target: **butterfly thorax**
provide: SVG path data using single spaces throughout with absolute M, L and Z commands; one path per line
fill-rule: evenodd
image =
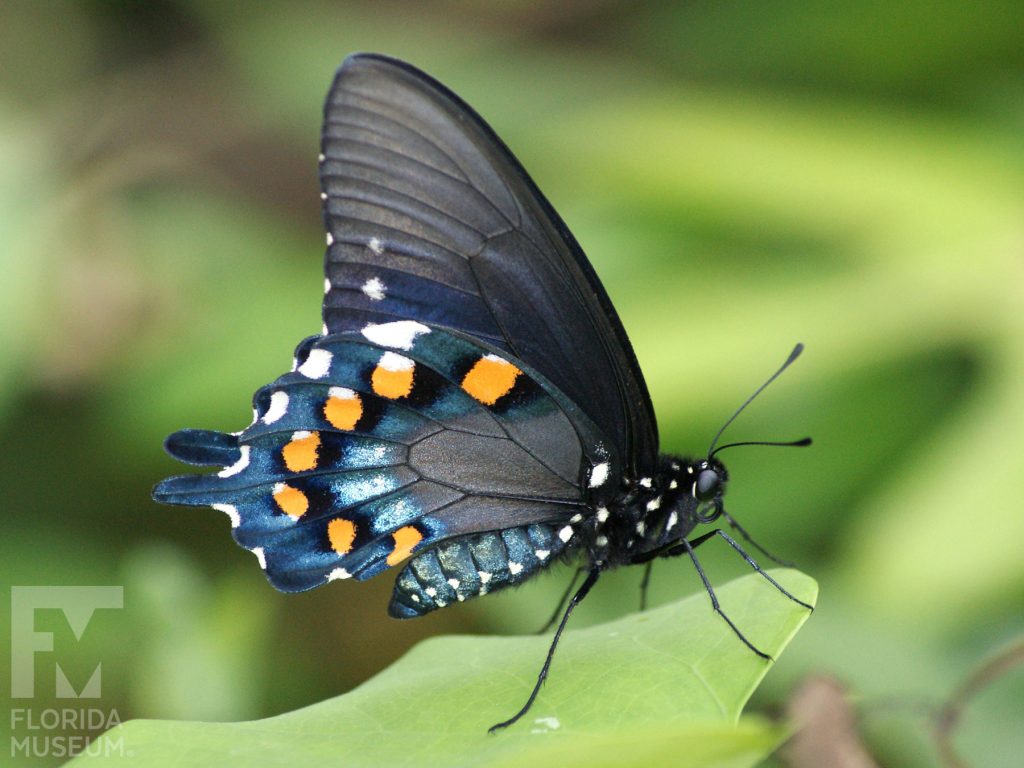
M 632 563 L 644 555 L 664 548 L 688 536 L 695 527 L 716 517 L 728 474 L 720 461 L 662 455 L 657 473 L 624 484 L 621 494 L 611 504 L 596 507 L 594 514 L 576 524 L 582 546 L 593 563 L 600 562 L 610 567 Z M 713 472 L 718 481 L 710 494 L 700 478 L 715 480 L 708 472 Z

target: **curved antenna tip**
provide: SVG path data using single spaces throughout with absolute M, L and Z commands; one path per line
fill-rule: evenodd
M 805 447 L 811 445 L 812 441 L 810 437 L 806 437 L 796 441 L 785 442 L 769 441 L 746 441 L 731 443 L 725 445 L 719 446 L 709 453 L 709 458 L 726 449 L 744 446 L 760 446 L 783 447 Z
M 803 343 L 797 343 L 785 362 L 780 366 L 778 370 L 763 383 L 732 415 L 719 430 L 712 441 L 707 452 L 709 456 L 714 455 L 718 441 L 727 428 L 737 417 L 762 391 L 785 371 L 800 355 L 803 351 L 804 347 Z

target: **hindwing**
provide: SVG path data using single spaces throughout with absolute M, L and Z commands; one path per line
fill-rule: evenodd
M 338 578 L 366 579 L 450 539 L 534 525 L 560 526 L 586 509 L 590 498 L 605 488 L 591 488 L 592 480 L 618 476 L 617 460 L 585 414 L 526 363 L 471 337 L 412 321 L 400 321 L 306 340 L 297 348 L 294 369 L 254 394 L 254 422 L 239 434 L 184 429 L 167 439 L 168 452 L 185 462 L 224 467 L 216 473 L 169 478 L 156 486 L 154 498 L 167 503 L 212 506 L 231 515 L 235 541 L 257 554 L 273 586 L 285 591 L 305 590 Z

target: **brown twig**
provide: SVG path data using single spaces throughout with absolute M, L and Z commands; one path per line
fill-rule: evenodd
M 954 749 L 953 740 L 954 733 L 969 702 L 982 690 L 1006 674 L 1016 666 L 1024 664 L 1024 637 L 1020 637 L 986 659 L 968 675 L 934 715 L 934 736 L 943 764 L 948 768 L 968 768 L 968 764 L 961 760 Z
M 798 729 L 783 750 L 784 760 L 794 768 L 818 768 L 823 765 L 832 768 L 877 768 L 877 764 L 862 742 L 854 711 L 847 700 L 842 685 L 832 677 L 816 676 L 804 681 L 790 699 L 788 706 L 788 716 Z

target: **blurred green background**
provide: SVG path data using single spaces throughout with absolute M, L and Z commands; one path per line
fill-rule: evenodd
M 125 609 L 97 613 L 79 643 L 58 611 L 39 611 L 35 628 L 55 635 L 55 652 L 36 654 L 37 698 L 10 707 L 68 707 L 53 697 L 55 658 L 76 688 L 102 663 L 102 706 L 122 718 L 241 719 L 280 713 L 344 692 L 386 666 L 421 638 L 440 633 L 525 632 L 543 623 L 570 574 L 564 568 L 521 589 L 403 623 L 385 617 L 391 577 L 285 597 L 269 588 L 250 554 L 232 544 L 227 519 L 212 511 L 159 507 L 148 496 L 154 481 L 182 470 L 160 448 L 167 433 L 186 426 L 233 430 L 248 424 L 250 393 L 288 368 L 294 343 L 319 329 L 323 247 L 316 169 L 321 101 L 339 62 L 356 49 L 387 52 L 424 68 L 472 103 L 513 149 L 575 232 L 619 309 L 650 385 L 666 451 L 700 454 L 721 422 L 800 340 L 808 352 L 729 432 L 730 439 L 816 438 L 812 449 L 730 451 L 729 509 L 764 544 L 821 581 L 820 607 L 755 697 L 754 709 L 778 715 L 799 680 L 820 672 L 847 685 L 872 750 L 889 765 L 936 765 L 926 716 L 982 659 L 1024 631 L 1024 37 L 1020 2 L 658 2 L 214 3 L 186 1 L 5 2 L 0 10 L 0 480 L 4 520 L 0 564 L 7 585 L 124 584 Z M 1019 766 L 1024 675 L 1018 667 L 974 702 L 955 741 L 974 766 Z M 608 577 L 577 614 L 579 626 L 636 609 L 639 571 Z M 652 596 L 659 603 L 700 588 L 691 568 L 683 562 L 658 564 Z M 716 584 L 744 572 L 744 564 L 717 543 L 702 556 Z

